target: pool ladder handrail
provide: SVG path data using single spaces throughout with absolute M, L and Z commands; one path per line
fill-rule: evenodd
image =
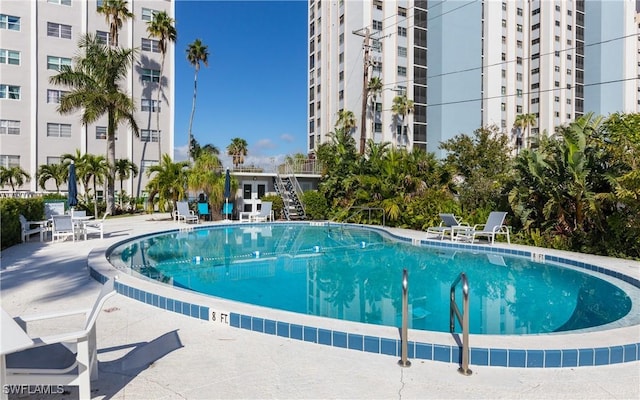
M 468 376 L 472 374 L 472 372 L 469 368 L 469 287 L 467 278 L 464 272 L 457 277 L 451 285 L 450 292 L 450 332 L 454 334 L 455 326 L 455 316 L 462 328 L 462 362 L 461 367 L 457 370 L 462 374 Z M 463 310 L 461 314 L 456 301 L 455 293 L 457 285 L 462 282 L 463 306 Z

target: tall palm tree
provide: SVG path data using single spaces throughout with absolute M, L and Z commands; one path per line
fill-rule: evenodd
M 158 85 L 157 99 L 155 113 L 156 111 L 156 128 L 159 133 L 160 131 L 160 126 L 159 122 L 160 114 L 160 103 L 161 93 L 163 92 L 162 85 L 162 80 L 165 60 L 168 42 L 175 42 L 177 38 L 177 32 L 174 26 L 175 20 L 168 15 L 166 11 L 161 11 L 153 14 L 152 20 L 147 22 L 147 31 L 150 37 L 158 39 L 158 45 L 161 55 L 160 79 Z M 158 141 L 159 154 L 162 154 L 161 147 L 161 137 Z
M 400 134 L 401 138 L 404 135 L 408 135 L 407 131 L 406 116 L 411 113 L 414 109 L 414 102 L 407 98 L 406 94 L 400 95 L 402 96 L 397 96 L 393 99 L 392 110 L 393 113 L 398 116 L 401 116 L 402 125 L 402 131 Z M 398 140 L 396 138 L 396 145 L 397 143 Z
M 103 0 L 102 6 L 98 7 L 97 12 L 104 15 L 106 21 L 109 25 L 109 45 L 116 48 L 119 44 L 118 38 L 119 32 L 123 25 L 123 21 L 127 19 L 134 18 L 134 14 L 129 11 L 128 6 L 128 0 Z
M 0 166 L 0 181 L 2 184 L 2 186 L 9 184 L 15 193 L 15 186 L 22 186 L 25 182 L 29 182 L 31 178 L 29 174 L 19 166 L 8 167 Z
M 338 118 L 335 125 L 336 128 L 341 129 L 347 134 L 351 134 L 351 132 L 356 126 L 356 121 L 354 113 L 351 111 L 345 109 L 338 111 Z
M 382 92 L 383 86 L 382 81 L 380 77 L 372 77 L 369 81 L 367 87 L 367 93 L 372 99 L 371 105 L 372 127 L 371 131 L 373 136 L 375 128 L 375 122 L 376 112 L 375 108 L 377 103 L 377 99 L 378 95 Z M 365 129 L 361 130 L 360 147 L 360 154 L 364 154 L 365 152 L 366 134 Z
M 47 181 L 53 179 L 56 187 L 56 192 L 60 194 L 60 185 L 67 182 L 68 178 L 68 165 L 61 163 L 57 163 L 55 164 L 46 164 L 40 165 L 37 175 L 38 177 L 38 184 L 41 189 L 46 190 L 46 185 Z
M 119 123 L 125 122 L 130 126 L 136 136 L 139 136 L 139 129 L 134 115 L 135 107 L 132 99 L 120 84 L 126 81 L 127 74 L 134 58 L 134 53 L 133 49 L 110 48 L 99 41 L 95 35 L 88 34 L 79 41 L 79 46 L 83 54 L 75 58 L 73 67 L 63 66 L 59 73 L 49 78 L 52 84 L 67 86 L 73 89 L 62 97 L 57 110 L 62 114 L 69 114 L 82 109 L 81 121 L 86 125 L 93 123 L 106 114 L 108 119 L 107 130 L 107 156 L 106 160 L 109 167 L 109 172 L 107 182 L 107 211 L 113 215 L 115 208 L 114 190 L 115 174 L 114 164 L 115 160 L 115 132 Z
M 193 43 L 189 44 L 187 50 L 187 58 L 189 62 L 195 68 L 194 83 L 194 90 L 192 106 L 192 110 L 190 118 L 188 134 L 188 142 L 189 148 L 187 153 L 190 158 L 190 150 L 192 134 L 192 126 L 195 110 L 197 91 L 197 79 L 200 68 L 200 64 L 201 62 L 208 67 L 208 47 L 202 43 L 200 39 L 196 39 Z
M 159 209 L 164 212 L 166 203 L 171 201 L 174 211 L 177 207 L 177 201 L 184 197 L 187 185 L 187 174 L 186 169 L 189 165 L 189 161 L 173 162 L 169 154 L 163 154 L 160 164 L 151 166 L 147 171 L 147 177 L 153 176 L 146 186 L 149 193 L 149 203 L 152 205 L 158 195 Z
M 520 114 L 516 116 L 514 124 L 516 128 L 522 129 L 524 138 L 529 138 L 529 144 L 530 140 L 528 132 L 529 128 L 536 126 L 537 119 L 535 114 L 531 113 L 529 114 Z
M 103 185 L 106 177 L 108 181 L 111 169 L 104 156 L 100 155 L 86 154 L 84 156 L 83 173 L 92 182 L 94 211 L 94 215 L 97 219 L 98 215 L 97 186 L 99 185 Z
M 244 158 L 247 154 L 248 151 L 247 148 L 248 145 L 245 139 L 239 138 L 234 138 L 229 146 L 227 146 L 227 154 L 232 156 L 232 161 L 235 168 L 244 163 Z
M 124 196 L 123 185 L 123 180 L 129 179 L 133 176 L 134 178 L 138 176 L 139 170 L 137 165 L 128 159 L 118 159 L 115 164 L 115 171 L 118 178 L 120 182 L 120 207 L 122 207 L 122 200 Z

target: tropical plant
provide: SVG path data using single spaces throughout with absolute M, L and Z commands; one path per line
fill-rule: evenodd
M 396 116 L 401 118 L 401 131 L 396 138 L 396 145 L 400 145 L 401 141 L 403 146 L 407 146 L 408 136 L 408 128 L 406 118 L 407 115 L 414 111 L 414 102 L 408 98 L 406 94 L 402 94 L 404 95 L 394 97 L 392 107 L 392 111 Z
M 220 151 L 215 145 L 211 144 L 205 144 L 204 146 L 200 146 L 199 142 L 193 136 L 191 139 L 190 154 L 191 158 L 195 160 L 202 154 L 205 153 L 214 154 L 212 155 L 218 156 L 220 155 Z
M 111 48 L 103 44 L 94 35 L 90 34 L 82 37 L 78 44 L 83 54 L 75 58 L 73 67 L 63 65 L 60 72 L 49 79 L 52 84 L 68 86 L 73 90 L 63 96 L 57 109 L 59 113 L 66 115 L 82 109 L 81 121 L 85 125 L 93 123 L 106 114 L 107 118 L 107 156 L 106 161 L 109 166 L 109 173 L 107 181 L 107 211 L 113 215 L 115 208 L 114 193 L 115 171 L 114 165 L 115 159 L 115 134 L 118 124 L 123 122 L 128 124 L 136 136 L 139 136 L 139 129 L 134 115 L 135 107 L 132 99 L 120 85 L 125 81 L 134 57 L 134 51 L 130 49 Z
M 85 192 L 89 190 L 89 176 L 85 172 L 86 168 L 84 167 L 85 159 L 84 155 L 80 151 L 80 150 L 76 148 L 75 153 L 65 153 L 61 155 L 62 163 L 68 166 L 69 162 L 74 162 L 76 169 L 76 175 L 78 180 L 82 185 L 82 187 Z
M 232 162 L 235 168 L 236 168 L 240 165 L 244 164 L 244 157 L 248 154 L 247 143 L 245 139 L 239 138 L 233 138 L 229 146 L 227 146 L 227 154 L 232 157 Z
M 124 195 L 123 185 L 123 181 L 131 178 L 132 177 L 134 178 L 138 176 L 139 170 L 137 165 L 128 159 L 118 159 L 115 164 L 115 169 L 116 175 L 120 182 L 120 206 L 122 209 L 122 202 Z
M 177 38 L 177 32 L 174 26 L 175 20 L 168 15 L 166 11 L 161 11 L 153 14 L 152 20 L 147 22 L 147 31 L 150 37 L 158 39 L 158 45 L 161 55 L 160 78 L 158 84 L 157 100 L 155 109 L 156 115 L 156 128 L 159 133 L 160 131 L 160 102 L 161 94 L 163 91 L 163 82 L 162 80 L 166 55 L 167 51 L 168 42 L 175 42 Z M 158 154 L 162 154 L 161 142 L 163 141 L 159 137 L 158 142 Z
M 383 85 L 382 81 L 380 77 L 372 77 L 369 81 L 367 87 L 367 96 L 372 98 L 370 108 L 370 112 L 372 121 L 372 125 L 371 132 L 375 132 L 376 110 L 377 101 L 377 97 L 381 94 L 383 89 Z M 366 133 L 364 129 L 361 130 L 360 145 L 360 154 L 365 154 Z
M 202 152 L 195 160 L 193 165 L 188 172 L 188 187 L 192 190 L 199 191 L 205 194 L 211 210 L 221 209 L 224 201 L 223 197 L 225 176 L 222 172 L 222 164 L 216 155 L 208 152 Z
M 38 177 L 38 184 L 41 189 L 46 190 L 46 184 L 49 180 L 53 179 L 56 187 L 56 192 L 60 194 L 60 185 L 67 182 L 69 170 L 68 169 L 68 165 L 63 163 L 58 163 L 54 164 L 44 164 L 39 166 L 37 175 Z
M 528 133 L 529 128 L 536 126 L 537 121 L 536 114 L 521 114 L 517 115 L 515 119 L 514 126 L 519 129 L 522 129 L 524 138 L 529 138 L 529 147 L 531 144 L 531 139 Z M 536 143 L 540 141 L 537 139 Z
M 336 129 L 342 129 L 345 133 L 350 134 L 352 130 L 356 127 L 356 121 L 355 116 L 353 112 L 348 110 L 339 110 L 338 113 L 338 117 L 335 126 Z
M 0 166 L 0 181 L 3 187 L 4 185 L 9 184 L 15 193 L 15 186 L 22 186 L 25 182 L 29 182 L 31 178 L 28 172 L 24 171 L 20 166 L 16 166 L 8 167 Z
M 146 187 L 149 193 L 149 204 L 154 204 L 157 200 L 160 211 L 165 211 L 166 203 L 170 202 L 173 206 L 173 210 L 177 210 L 177 201 L 185 197 L 188 180 L 187 177 L 187 169 L 189 165 L 189 161 L 173 162 L 169 154 L 163 154 L 160 164 L 151 166 L 147 171 L 147 176 L 151 177 Z
M 208 58 L 209 56 L 208 47 L 202 43 L 200 39 L 196 39 L 194 42 L 189 44 L 187 50 L 187 58 L 189 62 L 195 69 L 194 78 L 194 90 L 192 104 L 192 108 L 189 125 L 188 136 L 188 145 L 191 146 L 192 130 L 193 120 L 195 112 L 197 89 L 197 79 L 200 68 L 200 63 L 202 63 L 208 67 Z M 191 155 L 191 150 L 189 147 L 187 154 Z
M 116 48 L 119 44 L 119 31 L 123 25 L 123 21 L 134 17 L 134 14 L 129 11 L 128 6 L 128 0 L 103 0 L 101 5 L 97 8 L 97 12 L 104 15 L 106 21 L 109 26 L 109 45 Z
M 103 185 L 110 173 L 110 168 L 104 156 L 100 155 L 86 154 L 83 157 L 82 172 L 84 176 L 88 178 L 88 180 L 92 182 L 93 195 L 94 215 L 97 219 L 98 215 L 98 210 L 97 185 Z

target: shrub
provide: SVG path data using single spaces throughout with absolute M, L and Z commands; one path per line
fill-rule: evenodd
M 28 220 L 40 220 L 44 219 L 44 203 L 42 198 L 2 198 L 0 201 L 0 219 L 2 222 L 0 232 L 0 238 L 1 248 L 4 249 L 21 242 L 21 238 L 19 216 L 21 214 Z
M 305 208 L 305 212 L 307 219 L 314 220 L 320 220 L 327 219 L 329 208 L 325 197 L 319 192 L 314 190 L 315 191 L 308 191 L 304 192 L 301 199 L 303 204 Z

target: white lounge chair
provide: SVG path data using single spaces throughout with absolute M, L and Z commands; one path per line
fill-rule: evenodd
M 453 241 L 453 239 L 456 228 L 471 228 L 469 225 L 456 218 L 454 214 L 444 213 L 440 213 L 439 215 L 441 222 L 439 226 L 427 228 L 426 233 L 435 235 L 439 236 L 439 239 L 443 239 L 447 232 L 451 237 Z
M 188 203 L 185 201 L 181 202 L 177 202 L 176 219 L 178 221 L 183 220 L 187 223 L 191 222 L 198 223 L 199 219 L 197 215 L 190 209 L 189 210 Z
M 503 224 L 507 213 L 505 212 L 493 212 L 491 212 L 485 224 L 478 224 L 470 229 L 459 231 L 456 236 L 456 240 L 467 240 L 474 242 L 477 237 L 485 236 L 489 239 L 491 244 L 494 244 L 495 240 L 495 236 L 501 234 L 506 235 L 507 241 L 510 245 L 509 227 Z
M 69 236 L 75 241 L 76 230 L 71 215 L 53 215 L 52 218 L 52 241 L 56 241 L 56 239 L 65 238 Z
M 100 239 L 104 239 L 104 224 L 106 217 L 111 213 L 106 212 L 101 220 L 95 221 L 87 221 L 83 223 L 84 240 L 87 240 L 87 233 L 100 233 Z
M 15 385 L 58 385 L 79 386 L 79 399 L 91 399 L 91 380 L 97 380 L 98 374 L 96 336 L 96 320 L 106 300 L 115 294 L 113 278 L 104 284 L 97 299 L 92 308 L 87 310 L 71 311 L 45 315 L 14 318 L 27 334 L 27 323 L 83 314 L 86 316 L 84 326 L 81 330 L 37 338 L 32 338 L 35 344 L 31 348 L 6 355 L 6 384 Z
M 23 215 L 19 215 L 19 219 L 21 226 L 21 236 L 23 242 L 28 241 L 31 234 L 38 233 L 40 234 L 40 241 L 42 242 L 44 239 L 44 235 L 47 231 L 47 226 L 46 228 L 47 221 L 27 221 Z
M 252 215 L 251 216 L 250 218 L 252 222 L 264 222 L 268 220 L 273 221 L 272 208 L 272 202 L 262 202 L 261 210 L 257 213 Z

